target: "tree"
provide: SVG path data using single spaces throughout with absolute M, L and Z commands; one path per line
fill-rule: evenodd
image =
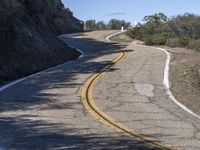
M 102 21 L 100 21 L 96 23 L 96 29 L 99 30 L 106 30 L 107 29 L 107 25 Z
M 147 22 L 143 25 L 143 28 L 145 32 L 145 34 L 149 35 L 147 36 L 152 36 L 154 34 L 159 34 L 164 31 L 160 29 L 164 28 L 163 27 L 167 28 L 168 18 L 164 13 L 155 13 L 155 14 L 147 16 L 146 15 L 143 19 L 143 21 Z
M 200 16 L 199 16 L 192 14 L 187 13 L 183 15 L 179 15 L 177 16 L 172 18 L 169 22 L 170 27 L 172 32 L 174 36 L 182 38 L 199 39 L 200 37 Z
M 114 30 L 120 30 L 123 25 L 124 29 L 126 29 L 131 26 L 131 23 L 129 22 L 127 22 L 123 20 L 111 19 L 108 24 L 104 23 L 106 22 L 100 21 L 96 23 L 97 22 L 93 19 L 89 19 L 91 20 L 87 20 L 85 23 L 85 26 L 86 30 L 105 30 L 109 29 Z
M 95 30 L 96 28 L 96 20 L 92 19 L 89 19 L 91 20 L 87 20 L 85 23 L 85 26 L 86 30 Z
M 108 24 L 109 28 L 112 30 L 120 30 L 123 25 L 125 30 L 126 29 L 129 27 L 130 27 L 131 23 L 129 22 L 127 22 L 123 20 L 111 19 Z
M 146 22 L 135 27 L 128 31 L 128 35 L 133 38 L 135 39 L 139 39 L 145 41 L 146 44 L 165 44 L 165 43 L 169 46 L 182 46 L 186 47 L 188 46 L 197 50 L 199 50 L 200 49 L 199 45 L 200 39 L 200 16 L 194 14 L 186 13 L 183 15 L 179 15 L 168 19 L 166 15 L 162 13 L 158 13 L 158 14 L 151 15 L 149 16 L 145 16 L 143 20 Z
M 143 19 L 143 21 L 150 22 L 158 23 L 163 22 L 167 22 L 168 18 L 164 13 L 156 13 L 153 15 L 145 16 Z

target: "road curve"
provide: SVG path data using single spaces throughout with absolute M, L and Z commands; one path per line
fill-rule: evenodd
M 105 37 L 117 31 L 102 31 L 82 34 L 65 35 L 61 37 L 65 42 L 76 48 L 80 49 L 84 52 L 84 56 L 77 60 L 43 72 L 22 81 L 0 92 L 0 148 L 9 149 L 166 149 L 171 146 L 178 149 L 200 149 L 200 121 L 175 105 L 168 96 L 163 85 L 163 72 L 165 67 L 166 55 L 161 51 L 157 49 L 149 47 L 134 45 L 125 46 L 119 43 L 109 43 L 105 41 Z M 141 137 L 147 137 L 147 141 L 125 135 L 122 131 L 116 132 L 116 130 L 107 126 L 91 115 L 82 102 L 82 93 L 91 79 L 100 73 L 107 71 L 105 75 L 98 78 L 92 86 L 90 96 L 93 100 L 93 105 L 97 106 L 98 110 L 128 130 L 132 133 L 136 133 Z M 119 57 L 122 51 L 126 50 L 127 55 Z M 121 63 L 114 64 L 122 59 Z M 157 143 L 163 146 L 156 146 Z

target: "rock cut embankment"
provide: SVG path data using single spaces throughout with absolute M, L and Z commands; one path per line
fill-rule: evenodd
M 73 59 L 79 56 L 79 52 L 78 52 L 71 48 L 66 45 L 58 39 L 57 35 L 75 32 L 79 32 L 83 30 L 83 25 L 81 21 L 75 18 L 70 10 L 65 8 L 61 1 L 62 0 L 1 0 L 0 3 L 0 69 L 0 83 L 2 83 L 22 77 L 39 71 L 55 65 L 60 64 Z

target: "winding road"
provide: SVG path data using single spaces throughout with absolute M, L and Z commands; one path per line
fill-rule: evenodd
M 94 32 L 74 34 L 60 36 L 61 39 L 68 44 L 82 51 L 84 55 L 74 61 L 49 69 L 27 78 L 0 91 L 0 149 L 7 150 L 14 149 L 19 150 L 28 149 L 38 150 L 51 149 L 59 150 L 68 149 L 122 149 L 146 150 L 169 149 L 196 150 L 200 149 L 200 119 L 192 115 L 174 103 L 168 95 L 166 89 L 163 84 L 164 72 L 167 56 L 164 52 L 156 48 L 133 44 L 127 45 L 121 43 L 109 42 L 105 39 L 110 35 L 116 33 L 116 31 L 96 31 Z

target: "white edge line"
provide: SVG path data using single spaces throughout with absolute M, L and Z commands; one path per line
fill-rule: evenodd
M 190 114 L 200 119 L 200 116 L 199 116 L 192 111 L 177 100 L 176 99 L 173 95 L 170 90 L 169 77 L 169 73 L 170 59 L 171 59 L 170 55 L 168 51 L 162 48 L 153 47 L 160 50 L 164 52 L 167 56 L 166 65 L 165 63 L 164 78 L 163 83 L 167 91 L 168 96 L 172 99 L 171 100 L 181 108 L 186 111 Z M 47 69 L 31 75 L 17 80 L 10 83 L 4 86 L 0 87 L 0 92 L 1 92 L 6 89 L 18 83 L 23 81 L 28 78 L 33 77 L 43 72 L 60 67 L 73 61 L 75 60 L 73 60 L 68 62 L 67 62 L 63 64 L 58 65 L 54 67 L 50 68 Z M 110 38 L 114 36 L 122 33 L 126 31 L 121 31 L 116 33 L 115 33 L 106 37 L 106 40 L 110 42 L 111 42 Z M 68 46 L 72 48 L 77 50 L 77 51 L 81 53 L 81 54 L 78 59 L 84 56 L 84 53 L 79 49 L 73 47 L 72 45 L 68 44 Z
M 27 79 L 33 77 L 42 73 L 49 70 L 54 69 L 55 69 L 62 66 L 77 60 L 76 58 L 76 60 L 72 60 L 62 64 L 46 69 L 34 74 L 27 76 L 23 78 L 21 78 L 17 80 L 14 81 L 2 86 L 0 86 L 0 92 L 1 92 L 10 87 Z M 68 46 L 76 50 L 82 54 L 78 57 L 78 59 L 85 56 L 84 55 L 84 54 L 81 50 L 74 47 L 70 44 L 67 44 Z M 109 42 L 111 37 L 121 33 L 125 31 L 121 31 L 119 32 L 118 32 L 107 37 L 106 38 L 107 42 L 108 40 Z M 61 40 L 62 40 L 61 37 L 64 36 L 70 36 L 68 35 L 61 35 L 57 37 Z
M 77 60 L 78 59 L 84 56 L 84 53 L 79 49 L 73 47 L 72 45 L 68 44 L 67 43 L 68 46 L 76 50 L 82 54 L 77 58 L 77 59 L 69 61 L 65 63 L 52 67 L 41 71 L 31 75 L 27 76 L 23 78 L 21 78 L 5 85 L 1 86 L 0 87 L 0 92 L 1 92 L 10 87 L 29 78 L 33 77 L 42 73 L 49 70 L 55 69 L 62 66 Z
M 78 58 L 84 57 L 84 55 L 83 51 L 82 51 L 79 49 L 74 47 L 70 44 L 66 43 L 62 38 L 63 36 L 70 37 L 70 35 L 69 35 L 65 34 L 67 35 L 62 35 L 58 36 L 59 39 L 66 44 L 67 44 L 67 46 L 72 48 L 76 50 L 81 54 Z M 75 34 L 70 34 L 73 36 Z
M 195 117 L 199 118 L 200 120 L 200 116 L 199 116 L 192 111 L 184 105 L 177 100 L 176 99 L 173 95 L 171 91 L 170 90 L 169 75 L 170 59 L 171 61 L 170 53 L 166 50 L 162 48 L 152 47 L 154 48 L 162 51 L 165 52 L 165 53 L 167 56 L 166 64 L 165 65 L 164 76 L 163 83 L 166 89 L 168 95 L 173 102 L 181 108 L 187 112 Z M 107 37 L 106 38 L 107 41 L 112 41 L 109 39 L 113 36 L 114 36 L 119 34 L 126 31 L 120 31 L 120 32 L 113 34 Z M 149 47 L 148 45 L 147 47 Z
M 171 91 L 170 90 L 169 75 L 170 59 L 171 61 L 170 53 L 166 50 L 162 48 L 152 47 L 155 48 L 164 52 L 165 52 L 165 53 L 167 56 L 166 62 L 165 66 L 164 75 L 163 83 L 166 89 L 168 95 L 173 102 L 181 108 L 187 112 L 195 117 L 199 118 L 200 120 L 200 116 L 199 116 L 192 111 L 177 100 L 176 99 L 173 95 Z M 122 31 L 121 31 L 108 36 L 106 38 L 107 41 L 111 42 L 110 38 L 116 35 L 120 34 L 127 31 L 124 31 L 126 30 Z
M 168 95 L 173 102 L 182 109 L 187 112 L 191 115 L 198 118 L 199 120 L 200 118 L 200 116 L 199 116 L 192 111 L 184 105 L 177 100 L 174 96 L 170 90 L 169 75 L 170 62 L 171 58 L 170 53 L 166 50 L 165 49 L 151 46 L 149 46 L 143 45 L 146 47 L 150 47 L 163 51 L 167 56 L 165 67 L 164 74 L 163 84 L 165 88 Z
M 169 73 L 170 59 L 171 59 L 170 57 L 170 53 L 166 50 L 162 48 L 153 47 L 160 50 L 164 52 L 165 52 L 165 53 L 167 56 L 166 65 L 165 63 L 164 78 L 163 83 L 167 91 L 168 96 L 172 99 L 171 100 L 181 108 L 190 114 L 200 119 L 200 116 L 199 116 L 192 111 L 177 100 L 176 99 L 173 95 L 171 91 L 170 90 L 169 77 Z
M 120 34 L 127 31 L 124 31 L 126 30 L 122 31 L 121 31 L 108 36 L 106 38 L 107 41 L 111 42 L 110 38 L 116 35 Z

